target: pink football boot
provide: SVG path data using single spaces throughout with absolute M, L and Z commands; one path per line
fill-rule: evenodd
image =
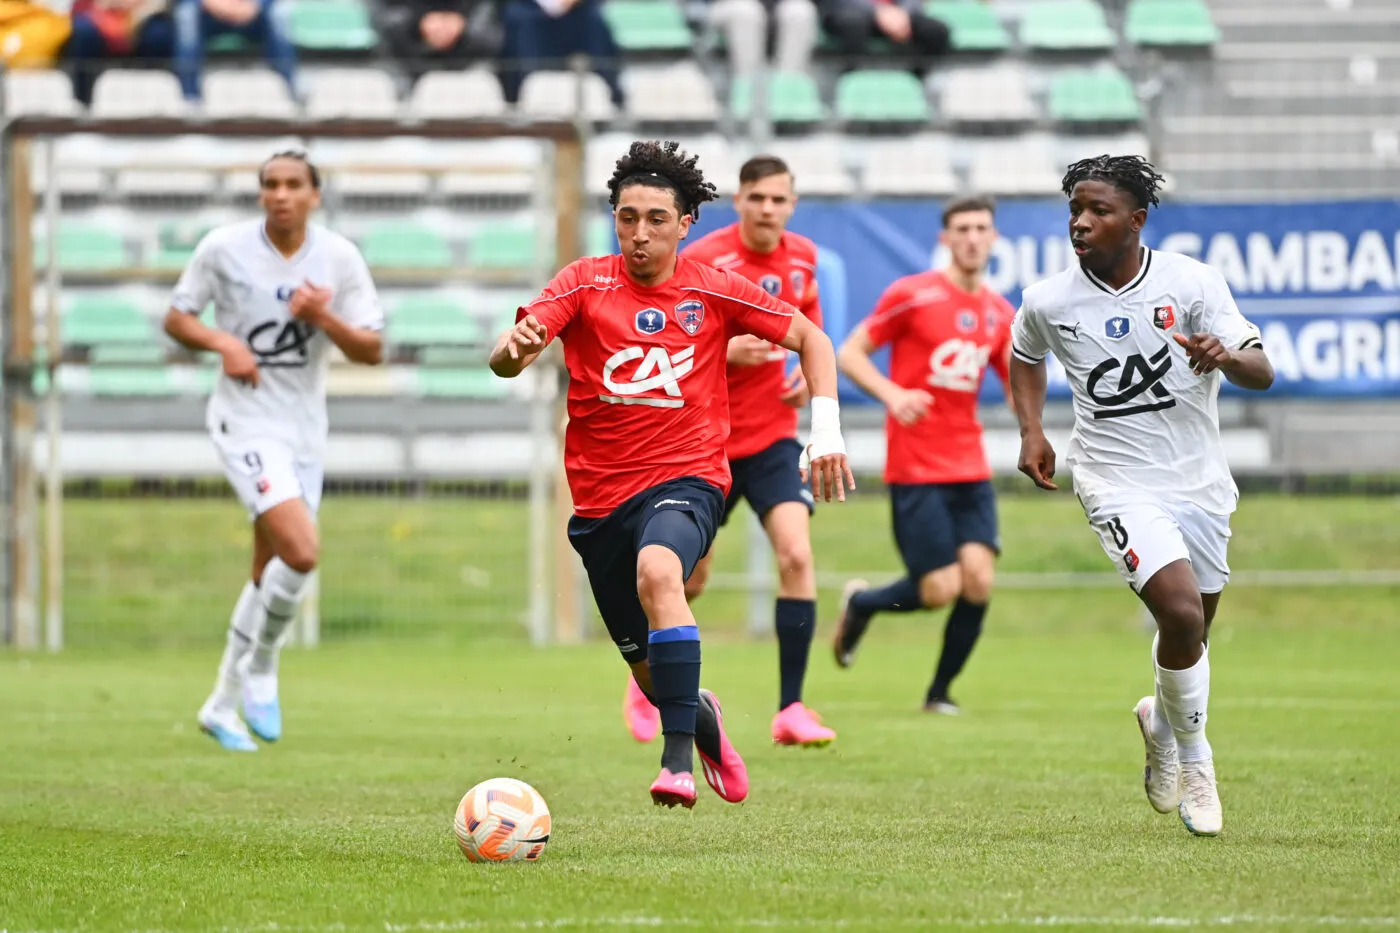
M 731 803 L 739 803 L 747 797 L 749 785 L 746 765 L 729 740 L 723 726 L 721 704 L 709 690 L 700 689 L 700 702 L 710 704 L 719 725 L 720 757 L 718 761 L 711 758 L 697 747 L 704 775 L 711 788 L 724 800 Z
M 688 772 L 674 774 L 668 769 L 663 768 L 649 790 L 655 805 L 672 808 L 679 805 L 687 809 L 693 808 L 697 798 L 695 782 L 692 773 Z
M 790 705 L 777 714 L 772 721 L 772 735 L 774 743 L 780 745 L 808 747 L 824 747 L 836 739 L 835 731 L 821 724 L 820 717 L 799 701 Z
M 633 738 L 640 743 L 651 743 L 659 733 L 660 725 L 659 712 L 638 685 L 633 677 L 628 675 L 627 689 L 623 707 L 624 719 Z

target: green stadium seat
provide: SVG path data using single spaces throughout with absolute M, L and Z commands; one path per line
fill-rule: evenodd
M 66 272 L 85 271 L 104 271 L 122 268 L 127 265 L 126 248 L 120 231 L 93 225 L 64 223 L 60 226 L 58 234 L 57 255 L 60 269 Z M 36 242 L 35 271 L 43 270 L 47 263 L 47 238 Z
M 518 269 L 525 270 L 534 266 L 539 248 L 539 239 L 535 226 L 527 223 L 503 223 L 487 225 L 479 228 L 472 235 L 469 245 L 469 263 L 473 268 L 498 270 Z
M 445 237 L 433 229 L 412 224 L 398 223 L 382 223 L 369 229 L 361 241 L 362 254 L 370 268 L 421 268 L 440 269 L 450 267 L 453 263 L 452 251 Z
M 126 343 L 106 344 L 93 348 L 89 357 L 89 363 L 100 366 L 112 365 L 127 366 L 164 366 L 167 349 L 161 342 L 147 341 L 143 343 Z
M 1219 31 L 1204 0 L 1131 0 L 1125 13 L 1124 34 L 1130 43 L 1145 46 L 1159 46 L 1202 47 L 1215 45 L 1220 39 Z
M 836 109 L 838 118 L 845 122 L 885 124 L 921 123 L 929 120 L 930 108 L 923 87 L 915 76 L 904 71 L 863 70 L 848 73 L 839 80 L 836 91 Z
M 689 50 L 694 45 L 694 38 L 679 4 L 666 0 L 610 0 L 603 7 L 603 14 L 616 43 L 622 50 L 632 52 L 669 51 Z
M 1124 73 L 1112 66 L 1061 73 L 1053 78 L 1049 92 L 1048 107 L 1051 118 L 1062 123 L 1119 123 L 1139 121 L 1142 117 L 1142 110 L 1132 83 Z
M 610 215 L 592 217 L 589 221 L 586 233 L 585 254 L 589 256 L 604 256 L 616 253 L 618 247 L 613 219 Z
M 294 44 L 302 49 L 326 51 L 360 51 L 372 49 L 377 44 L 377 36 L 373 28 L 368 11 L 364 5 L 356 0 L 300 0 L 291 6 L 289 13 L 289 28 Z
M 770 74 L 766 88 L 768 114 L 774 123 L 799 124 L 814 123 L 826 120 L 827 110 L 823 103 L 815 79 L 807 73 L 795 72 L 775 72 Z M 752 77 L 738 75 L 731 84 L 730 111 L 735 118 L 745 120 L 752 116 L 754 105 L 754 89 Z
M 1021 21 L 1020 35 L 1027 48 L 1043 51 L 1108 51 L 1116 45 L 1116 38 L 1106 21 L 1103 10 L 1095 0 L 1040 0 L 1025 6 Z
M 509 386 L 506 381 L 498 377 L 482 364 L 480 352 L 471 351 L 463 352 L 455 348 L 425 348 L 415 373 L 419 393 L 425 396 L 464 398 L 499 399 L 508 394 Z
M 139 308 L 125 298 L 100 296 L 78 298 L 62 319 L 63 338 L 65 345 L 95 347 L 110 345 L 156 346 L 154 329 L 151 322 Z
M 148 366 L 88 366 L 88 388 L 91 394 L 101 396 L 158 396 L 175 394 L 175 390 L 170 370 L 164 367 Z
M 405 297 L 388 318 L 388 334 L 391 345 L 426 346 L 436 344 L 477 344 L 485 340 L 480 323 L 468 313 L 461 303 L 449 297 L 437 295 Z
M 1009 50 L 1011 43 L 1010 37 L 992 7 L 981 0 L 932 0 L 924 5 L 924 13 L 945 23 L 951 29 L 951 44 L 955 51 L 999 52 Z
M 200 240 L 208 232 L 208 228 L 176 224 L 167 224 L 160 229 L 157 239 L 156 249 L 149 262 L 151 267 L 162 270 L 183 270 L 188 264 Z

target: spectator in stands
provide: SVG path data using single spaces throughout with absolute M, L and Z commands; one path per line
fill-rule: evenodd
M 748 75 L 758 71 L 764 62 L 771 35 L 774 52 L 773 68 L 785 72 L 807 72 L 819 35 L 819 16 L 814 0 L 714 0 L 710 10 L 710 22 L 724 34 L 732 72 L 737 75 Z
M 393 55 L 415 80 L 429 70 L 464 67 L 473 61 L 494 58 L 499 54 L 502 42 L 500 25 L 495 13 L 495 0 L 383 0 L 377 20 L 378 31 Z
M 505 99 L 513 105 L 517 102 L 525 77 L 534 70 L 560 70 L 568 68 L 568 58 L 579 54 L 589 56 L 591 68 L 608 84 L 614 104 L 621 107 L 625 100 L 619 77 L 620 66 L 618 48 L 602 14 L 601 0 L 506 0 L 504 11 L 504 45 L 501 77 Z
M 171 57 L 174 45 L 173 29 L 164 0 L 76 0 L 70 11 L 72 29 L 61 56 L 69 65 L 75 98 L 84 105 L 91 104 L 94 86 L 104 62 L 121 59 L 133 63 L 165 66 Z
M 284 5 L 277 0 L 173 0 L 175 31 L 175 70 L 187 101 L 201 100 L 201 82 L 206 41 L 220 36 L 235 35 L 261 46 L 268 65 L 287 81 L 293 97 L 301 99 L 297 77 L 297 56 L 289 34 Z
M 921 12 L 919 0 L 822 0 L 822 23 L 836 41 L 841 52 L 852 59 L 872 55 L 871 40 L 885 38 L 908 57 L 923 62 L 944 54 L 950 49 L 950 29 L 946 24 Z

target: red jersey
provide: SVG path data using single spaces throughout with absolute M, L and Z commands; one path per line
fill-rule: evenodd
M 732 482 L 724 447 L 729 431 L 729 410 L 725 379 L 727 345 L 730 337 L 746 332 L 772 342 L 784 339 L 795 309 L 737 275 L 680 257 L 673 277 L 657 287 L 643 287 L 629 278 L 621 255 L 581 259 L 564 268 L 537 298 L 517 311 L 517 320 L 531 313 L 547 328 L 547 339 L 561 338 L 569 379 L 564 463 L 577 515 L 588 518 L 604 517 L 628 498 L 666 481 L 688 476 L 702 478 L 727 493 Z
M 817 248 L 813 242 L 795 233 L 784 232 L 775 251 L 765 254 L 752 251 L 743 244 L 737 223 L 706 235 L 684 251 L 685 257 L 736 273 L 757 284 L 770 295 L 795 306 L 818 327 L 822 325 L 816 278 Z M 787 373 L 787 350 L 774 346 L 767 362 L 753 366 L 727 366 L 727 379 L 730 402 L 731 431 L 726 452 L 731 460 L 754 455 L 780 440 L 797 437 L 798 410 L 780 401 Z
M 935 399 L 924 419 L 906 428 L 889 415 L 886 420 L 887 460 L 884 475 L 885 483 L 912 484 L 972 482 L 991 478 L 977 414 L 977 398 L 985 370 L 990 364 L 1006 384 L 1009 377 L 1010 326 L 1014 312 L 1007 300 L 984 286 L 974 295 L 959 289 L 943 272 L 925 272 L 901 278 L 888 288 L 865 323 L 870 340 L 877 346 L 891 344 L 890 379 L 905 389 L 924 389 Z

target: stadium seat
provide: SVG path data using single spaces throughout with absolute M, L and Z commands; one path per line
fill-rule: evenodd
M 425 120 L 450 120 L 499 117 L 506 113 L 507 108 L 499 82 L 492 72 L 478 69 L 463 71 L 444 71 L 427 73 L 417 81 L 407 106 L 412 115 Z
M 627 92 L 627 116 L 640 123 L 661 124 L 713 124 L 720 116 L 720 108 L 710 81 L 696 63 L 688 61 L 664 67 L 635 66 L 624 70 L 622 79 Z M 647 0 L 648 5 L 662 5 L 653 0 Z
M 819 88 L 811 75 L 803 72 L 770 72 L 765 89 L 769 119 L 775 124 L 802 125 L 820 123 L 828 117 L 828 111 L 821 99 Z M 730 111 L 737 120 L 747 120 L 753 115 L 755 91 L 753 79 L 747 75 L 735 76 L 731 85 Z
M 139 307 L 124 297 L 98 294 L 77 298 L 62 317 L 63 343 L 70 346 L 89 347 L 117 344 L 124 344 L 148 347 L 153 345 L 154 329 L 151 322 Z
M 590 217 L 586 234 L 585 255 L 592 256 L 601 256 L 612 255 L 618 251 L 615 227 L 611 215 Z
M 462 302 L 449 295 L 429 293 L 403 297 L 388 319 L 388 336 L 391 344 L 406 346 L 451 345 L 476 344 L 484 339 L 481 323 L 468 314 Z
M 1038 0 L 1025 6 L 1021 20 L 1020 33 L 1023 43 L 1030 49 L 1040 51 L 1109 51 L 1116 45 L 1116 38 L 1106 21 L 1103 10 L 1095 0 Z
M 171 370 L 162 366 L 94 365 L 87 367 L 87 388 L 90 393 L 97 396 L 160 396 L 176 394 Z
M 1024 68 L 1011 64 L 987 68 L 965 68 L 939 76 L 930 76 L 930 90 L 937 92 L 941 116 L 950 123 L 971 124 L 1013 124 L 1034 121 L 1038 115 L 1030 90 L 1028 77 Z
M 395 84 L 390 75 L 377 69 L 337 68 L 316 72 L 308 77 L 306 112 L 308 118 L 324 120 L 343 119 L 392 119 L 398 115 L 399 105 Z
M 839 119 L 847 123 L 894 125 L 926 122 L 929 117 L 929 107 L 922 85 L 912 74 L 902 71 L 862 70 L 849 73 L 840 78 L 836 91 L 836 111 Z
M 845 150 L 847 143 L 843 136 L 811 136 L 779 140 L 767 148 L 786 162 L 796 178 L 803 193 L 821 196 L 846 196 L 855 192 L 855 184 L 846 162 Z
M 431 189 L 431 179 L 426 173 L 409 171 L 352 171 L 338 170 L 333 172 L 327 172 L 326 187 L 332 190 L 341 198 L 360 199 L 388 199 L 392 198 L 420 200 L 426 197 Z
M 951 166 L 948 139 L 942 136 L 926 134 L 907 139 L 872 141 L 866 144 L 861 176 L 861 187 L 867 195 L 917 196 L 943 196 L 957 191 L 961 188 Z
M 300 0 L 291 6 L 289 13 L 289 28 L 294 44 L 303 49 L 322 51 L 362 51 L 372 49 L 378 41 L 366 7 L 356 0 Z
M 530 269 L 536 264 L 541 245 L 540 238 L 535 227 L 528 223 L 492 223 L 480 227 L 472 234 L 469 244 L 468 262 L 473 268 L 493 270 Z
M 297 109 L 286 82 L 282 77 L 267 69 L 233 70 L 213 71 L 204 79 L 203 100 L 206 115 L 213 119 L 244 118 L 287 119 L 296 117 Z
M 423 396 L 462 398 L 499 399 L 509 394 L 509 384 L 480 363 L 480 352 L 472 351 L 469 359 L 449 348 L 425 348 L 420 358 L 420 364 L 414 372 L 418 391 Z
M 1125 12 L 1124 35 L 1134 45 L 1168 47 L 1200 47 L 1216 45 L 1221 37 L 1204 0 L 1131 0 Z
M 1064 123 L 1113 123 L 1136 122 L 1142 118 L 1142 110 L 1131 81 L 1116 67 L 1109 66 L 1061 73 L 1052 79 L 1048 101 L 1049 114 L 1054 120 Z
M 539 119 L 573 119 L 580 114 L 587 120 L 595 122 L 610 120 L 617 115 L 608 87 L 599 75 L 590 72 L 582 75 L 582 91 L 579 86 L 580 76 L 567 71 L 536 71 L 528 75 L 522 85 L 519 107 L 522 114 Z
M 13 117 L 37 114 L 49 116 L 71 116 L 77 112 L 79 106 L 72 95 L 71 81 L 67 75 L 57 70 L 19 70 L 7 72 L 4 77 L 4 99 L 6 116 Z
M 962 52 L 999 52 L 1009 50 L 1011 43 L 1010 38 L 992 6 L 980 0 L 932 0 L 924 5 L 924 13 L 941 21 L 950 27 L 952 49 Z
M 603 14 L 616 43 L 623 52 L 670 52 L 690 50 L 695 40 L 687 23 L 681 6 L 668 0 L 609 0 L 603 6 Z
M 161 117 L 184 117 L 189 109 L 175 76 L 166 71 L 139 71 L 112 69 L 102 73 L 95 83 L 90 114 L 95 118 L 118 119 Z
M 58 230 L 57 256 L 60 269 L 66 272 L 109 270 L 124 268 L 127 264 L 126 247 L 120 232 L 106 227 L 71 223 L 64 223 Z M 47 261 L 47 238 L 36 240 L 35 270 L 43 268 Z
M 441 269 L 450 267 L 453 263 L 452 249 L 443 235 L 430 228 L 409 223 L 384 222 L 371 227 L 361 241 L 361 251 L 368 265 L 373 268 L 408 268 Z
M 114 187 L 115 193 L 123 197 L 150 198 L 184 198 L 207 197 L 213 195 L 219 187 L 218 176 L 211 172 L 191 169 L 167 169 L 130 169 L 117 172 Z
M 148 262 L 152 268 L 164 270 L 183 270 L 188 264 L 199 241 L 209 229 L 208 227 L 175 223 L 162 225 L 158 232 L 154 251 Z
M 89 361 L 95 365 L 148 366 L 164 366 L 167 350 L 164 343 L 152 340 L 149 328 L 143 342 L 110 343 L 94 346 L 89 355 Z
M 1049 196 L 1058 193 L 1063 166 L 1058 163 L 1048 140 L 1036 133 L 1017 139 L 989 142 L 976 147 L 971 162 L 969 186 L 972 190 L 999 195 Z

